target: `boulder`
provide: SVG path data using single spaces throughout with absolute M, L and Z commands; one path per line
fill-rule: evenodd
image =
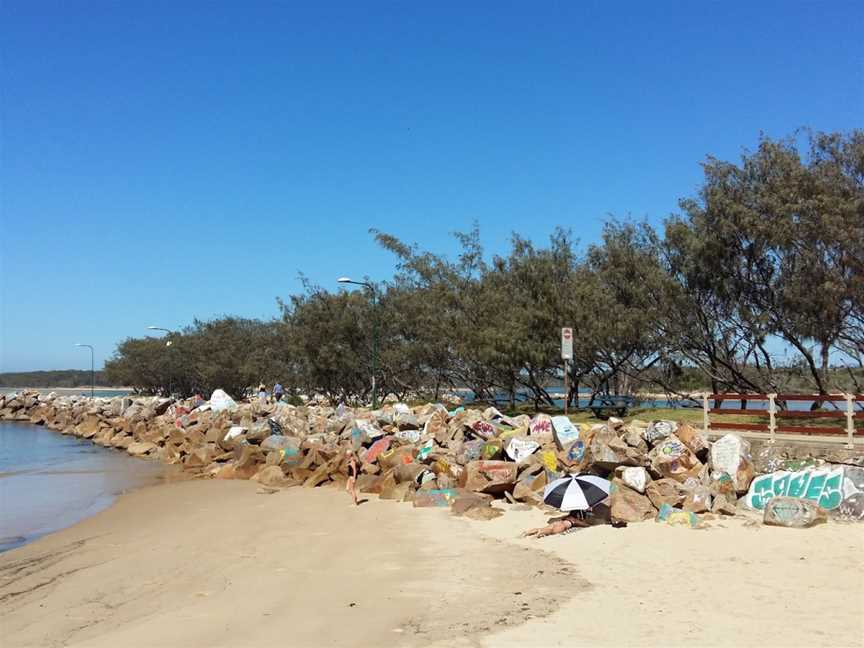
M 445 508 L 449 507 L 456 494 L 455 489 L 422 489 L 417 491 L 413 498 L 413 505 L 416 508 L 433 507 Z
M 130 443 L 126 449 L 129 454 L 133 456 L 144 456 L 149 454 L 157 449 L 156 443 L 135 441 Z
M 260 444 L 260 448 L 265 451 L 291 449 L 296 453 L 300 449 L 301 441 L 299 438 L 279 435 L 271 435 L 264 439 Z
M 591 461 L 599 467 L 608 470 L 612 470 L 619 465 L 639 466 L 645 464 L 645 456 L 636 449 L 630 446 L 607 426 L 601 426 L 594 434 L 589 446 Z
M 703 513 L 709 511 L 712 504 L 711 494 L 708 488 L 702 485 L 697 486 L 687 490 L 682 506 L 683 510 L 698 513 Z
M 640 493 L 644 494 L 647 485 L 651 479 L 644 467 L 622 467 L 617 467 L 614 475 L 626 484 L 626 485 Z
M 169 398 L 160 399 L 152 405 L 152 409 L 155 415 L 156 416 L 160 416 L 166 413 L 168 409 L 174 402 L 174 400 Z
M 451 497 L 451 514 L 458 516 L 463 515 L 473 508 L 484 507 L 489 507 L 491 503 L 491 498 L 480 495 L 470 492 L 460 490 L 456 492 L 455 497 Z
M 186 468 L 198 468 L 206 466 L 212 461 L 214 454 L 214 450 L 212 446 L 207 445 L 193 448 L 189 454 L 185 457 L 184 464 Z
M 645 430 L 643 436 L 646 442 L 653 447 L 659 442 L 676 433 L 678 426 L 676 422 L 668 420 L 656 420 L 650 422 Z
M 530 420 L 529 427 L 529 436 L 542 446 L 548 445 L 554 441 L 552 419 L 548 414 L 537 414 L 534 418 Z
M 662 478 L 670 478 L 683 483 L 689 480 L 698 479 L 703 466 L 696 456 L 674 435 L 674 434 L 670 434 L 661 440 L 656 442 L 648 457 L 653 474 Z
M 538 450 L 540 446 L 537 442 L 526 438 L 511 437 L 507 442 L 505 450 L 508 457 L 512 460 L 518 463 L 525 460 Z
M 287 485 L 288 481 L 285 476 L 281 468 L 278 466 L 269 465 L 262 468 L 252 479 L 265 486 L 272 487 L 281 487 Z
M 656 520 L 658 522 L 664 522 L 671 526 L 682 526 L 696 529 L 699 523 L 699 518 L 694 512 L 688 511 L 676 510 L 667 504 L 663 504 L 660 508 Z
M 554 434 L 554 438 L 559 450 L 569 447 L 574 442 L 580 438 L 581 432 L 580 426 L 571 422 L 569 418 L 565 416 L 552 417 L 552 422 Z
M 732 515 L 737 515 L 737 501 L 734 494 L 719 493 L 721 494 L 714 495 L 711 506 L 710 511 L 715 514 Z
M 736 492 L 740 494 L 746 492 L 754 475 L 749 442 L 738 435 L 730 433 L 715 441 L 711 447 L 710 454 L 710 461 L 714 476 L 726 473 L 731 479 Z
M 410 494 L 413 494 L 414 486 L 413 482 L 403 482 L 399 483 L 385 477 L 381 482 L 379 494 L 379 498 L 397 501 L 404 501 L 408 498 Z
M 490 494 L 500 494 L 506 491 L 512 491 L 515 485 L 517 476 L 517 467 L 515 463 L 503 461 L 472 461 L 466 467 L 466 488 L 472 491 Z
M 708 455 L 710 451 L 710 444 L 702 433 L 686 423 L 681 423 L 678 427 L 676 435 L 687 448 L 703 463 L 708 459 Z
M 610 496 L 611 520 L 614 524 L 637 522 L 653 518 L 657 511 L 648 497 L 637 492 L 626 485 L 620 479 L 613 479 Z
M 669 478 L 665 478 L 648 483 L 645 489 L 646 494 L 654 506 L 658 509 L 665 503 L 674 508 L 681 506 L 684 502 L 688 492 L 686 488 L 681 483 Z
M 647 444 L 643 437 L 644 431 L 639 428 L 631 426 L 627 426 L 621 435 L 622 440 L 628 445 L 638 450 L 642 454 L 647 454 L 649 449 Z
M 512 492 L 513 499 L 517 501 L 538 503 L 542 501 L 543 491 L 548 482 L 546 471 L 541 469 L 539 474 L 532 474 L 528 472 L 520 476 Z
M 812 501 L 795 497 L 782 496 L 771 498 L 764 507 L 763 523 L 767 525 L 795 528 L 806 528 L 827 521 L 827 512 Z

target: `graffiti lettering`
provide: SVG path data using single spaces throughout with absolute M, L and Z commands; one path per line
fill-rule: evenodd
M 827 469 L 810 469 L 794 472 L 780 471 L 760 476 L 754 479 L 744 500 L 749 507 L 761 510 L 771 497 L 787 496 L 810 500 L 819 504 L 822 508 L 830 510 L 839 507 L 844 498 L 843 489 L 843 468 Z

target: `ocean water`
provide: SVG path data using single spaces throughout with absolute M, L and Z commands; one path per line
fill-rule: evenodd
M 166 476 L 166 468 L 157 462 L 134 458 L 119 450 L 111 449 L 27 423 L 0 422 L 0 552 L 22 545 L 48 533 L 67 527 L 106 508 L 124 491 L 161 481 Z
M 46 394 L 53 392 L 61 396 L 77 395 L 90 396 L 90 389 L 85 387 L 72 389 L 70 388 L 46 388 L 35 388 L 36 391 Z M 107 398 L 121 396 L 126 396 L 131 394 L 131 390 L 101 389 L 96 388 L 94 396 L 98 398 L 103 397 Z M 18 387 L 0 387 L 0 394 L 18 393 L 24 389 Z

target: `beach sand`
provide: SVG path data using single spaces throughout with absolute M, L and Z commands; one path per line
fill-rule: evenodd
M 292 488 L 273 494 L 256 494 L 256 483 L 240 481 L 194 481 L 146 488 L 124 496 L 110 509 L 67 529 L 0 556 L 0 637 L 2 646 L 171 646 L 573 646 L 666 646 L 673 645 L 864 646 L 864 579 L 862 526 L 832 524 L 805 531 L 746 526 L 738 519 L 714 522 L 709 530 L 678 529 L 649 522 L 623 529 L 597 527 L 543 540 L 518 539 L 519 531 L 546 521 L 540 510 L 512 510 L 494 521 L 476 522 L 450 516 L 446 510 L 420 509 L 374 498 L 354 509 L 344 491 Z

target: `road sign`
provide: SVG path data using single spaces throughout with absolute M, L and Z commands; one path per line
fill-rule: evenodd
M 572 360 L 573 356 L 573 335 L 572 328 L 562 328 L 561 339 L 561 356 L 563 360 Z

